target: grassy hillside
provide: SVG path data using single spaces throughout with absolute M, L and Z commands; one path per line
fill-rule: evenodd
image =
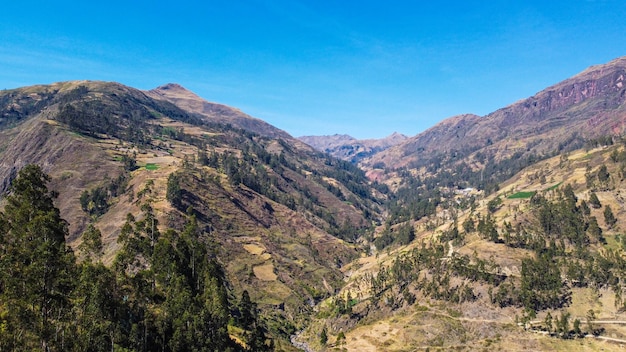
M 50 187 L 60 195 L 55 202 L 68 225 L 67 240 L 81 261 L 87 259 L 89 241 L 96 228 L 103 236 L 102 263 L 117 270 L 123 253 L 123 274 L 148 285 L 154 262 L 167 274 L 166 257 L 195 258 L 188 250 L 200 244 L 216 268 L 224 268 L 223 295 L 231 302 L 257 303 L 265 325 L 279 350 L 291 350 L 290 335 L 316 350 L 400 351 L 425 349 L 504 350 L 614 349 L 626 336 L 622 323 L 626 272 L 623 198 L 621 191 L 626 185 L 626 143 L 621 138 L 602 135 L 585 139 L 579 133 L 545 142 L 552 124 L 560 131 L 575 132 L 559 114 L 572 114 L 579 127 L 588 104 L 596 113 L 603 95 L 592 95 L 587 105 L 549 105 L 556 99 L 549 89 L 535 97 L 537 105 L 518 104 L 493 114 L 491 120 L 507 117 L 515 135 L 505 136 L 506 124 L 497 124 L 498 140 L 476 139 L 473 145 L 446 143 L 424 146 L 428 138 L 470 138 L 480 124 L 488 120 L 470 114 L 449 120 L 401 148 L 388 149 L 367 173 L 386 184 L 371 181 L 353 164 L 316 151 L 281 131 L 234 109 L 205 102 L 181 87 L 169 85 L 147 93 L 115 83 L 84 81 L 3 91 L 0 95 L 0 189 L 4 192 L 22 167 L 35 162 L 51 177 Z M 234 320 L 220 336 L 244 349 L 250 333 L 233 307 Z M 505 111 L 519 112 L 539 125 L 544 137 L 533 134 Z M 617 114 L 622 111 L 612 88 L 607 91 L 610 110 Z M 155 315 L 162 315 L 156 281 L 152 280 Z M 161 233 L 167 249 L 154 256 Z M 182 238 L 194 246 L 170 246 Z M 401 160 L 393 168 L 383 169 L 384 162 Z M 575 79 L 591 85 L 590 73 Z M 601 78 L 613 83 L 621 79 L 610 74 Z M 567 91 L 568 84 L 563 83 L 552 88 Z M 414 146 L 423 160 L 409 152 Z M 172 278 L 163 273 L 162 283 Z
M 446 350 L 564 350 L 571 348 L 590 350 L 618 350 L 623 343 L 608 339 L 626 340 L 623 293 L 626 264 L 622 189 L 626 186 L 626 149 L 622 140 L 615 144 L 579 150 L 553 157 L 525 168 L 500 185 L 499 190 L 489 195 L 472 192 L 449 192 L 451 198 L 441 202 L 433 214 L 411 222 L 416 239 L 407 246 L 390 245 L 343 268 L 349 280 L 340 293 L 317 306 L 316 321 L 299 336 L 317 349 L 341 349 L 365 351 Z M 322 328 L 328 337 L 325 346 L 319 341 Z M 382 237 L 387 230 L 382 226 L 378 233 Z M 604 216 L 608 207 L 614 218 Z M 589 200 L 596 194 L 599 204 Z
M 181 109 L 166 101 L 156 100 L 136 90 L 115 83 L 93 82 L 75 82 L 3 92 L 5 111 L 15 111 L 5 122 L 0 132 L 0 176 L 6 186 L 21 167 L 30 163 L 39 164 L 52 178 L 51 187 L 60 194 L 56 205 L 70 225 L 69 244 L 78 249 L 82 241 L 80 236 L 90 223 L 102 232 L 104 248 L 103 262 L 110 265 L 122 246 L 118 237 L 130 213 L 139 221 L 146 217 L 144 209 L 151 208 L 161 232 L 169 228 L 182 231 L 188 215 L 195 215 L 199 228 L 224 268 L 236 295 L 246 289 L 263 312 L 272 334 L 286 338 L 303 322 L 313 303 L 329 296 L 343 285 L 339 268 L 358 256 L 360 249 L 359 240 L 379 218 L 381 195 L 370 187 L 363 172 L 350 164 L 314 151 L 295 140 L 266 137 L 253 131 L 236 128 Z

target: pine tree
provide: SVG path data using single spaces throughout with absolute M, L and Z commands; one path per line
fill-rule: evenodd
M 610 175 L 607 169 L 606 165 L 602 164 L 599 169 L 597 175 L 599 181 L 603 183 L 609 180 Z
M 593 208 L 597 209 L 601 207 L 601 204 L 595 192 L 591 192 L 589 198 L 589 205 Z
M 605 222 L 609 228 L 611 228 L 616 224 L 617 220 L 614 215 L 610 206 L 608 204 L 605 208 L 604 212 L 604 216 Z
M 249 294 L 247 290 L 244 290 L 242 294 L 241 299 L 239 305 L 240 319 L 241 327 L 248 330 L 252 328 L 254 323 L 256 319 L 256 306 L 251 302 Z
M 180 176 L 174 173 L 173 173 L 168 176 L 166 195 L 166 199 L 174 206 L 177 207 L 181 206 L 182 202 L 182 190 L 180 184 Z
M 320 344 L 324 346 L 327 344 L 328 340 L 328 338 L 326 326 L 324 326 L 320 334 Z
M 584 200 L 582 200 L 581 203 L 580 208 L 583 215 L 588 216 L 590 215 L 590 209 L 586 201 Z
M 83 257 L 87 260 L 98 259 L 102 255 L 103 251 L 102 235 L 99 229 L 96 228 L 93 224 L 89 224 L 87 230 L 83 233 L 82 238 L 82 242 L 78 247 Z
M 587 230 L 590 235 L 597 240 L 602 243 L 605 243 L 606 241 L 602 235 L 602 230 L 599 226 L 597 220 L 595 216 L 591 216 L 588 222 L 588 226 Z
M 577 318 L 576 318 L 573 323 L 573 328 L 574 334 L 575 334 L 580 337 L 584 337 L 584 335 L 582 332 L 581 327 L 580 329 L 581 321 Z
M 80 265 L 80 273 L 75 291 L 74 314 L 74 320 L 73 324 L 75 329 L 73 341 L 73 351 L 112 351 L 116 343 L 122 339 L 119 331 L 116 327 L 120 324 L 118 315 L 122 304 L 122 296 L 117 285 L 115 274 L 101 263 L 94 263 L 87 261 Z
M 464 229 L 465 233 L 470 234 L 468 233 L 474 232 L 475 228 L 475 225 L 473 219 L 471 215 L 469 215 L 464 221 L 462 225 L 463 229 Z

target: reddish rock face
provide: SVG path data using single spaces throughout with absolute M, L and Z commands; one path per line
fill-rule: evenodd
M 580 139 L 610 134 L 622 134 L 626 127 L 626 56 L 603 65 L 594 66 L 573 77 L 548 88 L 527 99 L 520 101 L 482 117 L 474 115 L 463 115 L 450 118 L 397 146 L 384 151 L 364 160 L 364 164 L 371 165 L 382 162 L 391 167 L 413 163 L 427 162 L 435 155 L 445 155 L 455 152 L 466 154 L 485 148 L 491 151 L 489 155 L 502 157 L 517 152 L 526 152 L 526 148 L 538 152 L 552 151 L 569 142 L 576 134 Z

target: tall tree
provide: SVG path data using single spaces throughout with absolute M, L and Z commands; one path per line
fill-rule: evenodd
M 605 243 L 606 241 L 602 235 L 602 230 L 599 226 L 597 220 L 595 216 L 591 216 L 588 222 L 588 226 L 587 230 L 590 235 L 595 239 L 602 243 Z
M 607 165 L 602 164 L 599 169 L 597 175 L 599 181 L 601 182 L 605 182 L 609 180 L 610 175 L 606 166 Z
M 87 261 L 80 265 L 77 285 L 75 291 L 73 329 L 74 327 L 73 350 L 80 351 L 112 351 L 117 343 L 121 340 L 119 328 L 120 324 L 119 320 L 123 301 L 116 280 L 115 273 L 100 263 L 94 263 Z
M 326 326 L 324 326 L 320 334 L 320 344 L 322 344 L 322 346 L 326 346 L 326 345 L 328 341 L 328 336 L 326 328 Z
M 180 176 L 172 172 L 168 177 L 166 193 L 166 198 L 173 206 L 177 207 L 181 206 L 182 200 L 182 190 L 180 184 Z
M 611 208 L 608 204 L 605 208 L 604 213 L 604 217 L 607 227 L 611 228 L 615 225 L 617 221 Z
M 589 198 L 589 203 L 591 206 L 591 207 L 596 209 L 601 207 L 601 204 L 595 192 L 591 192 Z
M 82 255 L 85 259 L 89 261 L 93 259 L 99 259 L 103 252 L 102 233 L 93 224 L 89 224 L 87 230 L 83 233 L 82 238 L 82 243 L 78 247 Z
M 0 237 L 1 244 L 0 271 L 4 273 L 1 278 L 0 287 L 0 301 L 5 302 L 8 315 L 13 319 L 12 334 L 2 335 L 0 345 L 16 349 L 32 349 L 31 341 L 38 340 L 40 350 L 63 349 L 64 342 L 62 333 L 69 324 L 70 298 L 74 283 L 75 259 L 72 250 L 65 244 L 65 237 L 68 233 L 68 225 L 60 216 L 59 210 L 54 206 L 53 201 L 57 194 L 46 189 L 50 178 L 37 165 L 28 165 L 21 170 L 11 186 L 4 213 L 2 216 L 4 225 Z
M 564 297 L 568 296 L 564 290 L 564 286 L 560 274 L 559 268 L 554 260 L 545 255 L 540 255 L 537 259 L 529 258 L 522 259 L 522 264 L 520 290 L 520 296 L 521 302 L 527 309 L 536 311 L 548 308 L 558 308 L 566 303 Z

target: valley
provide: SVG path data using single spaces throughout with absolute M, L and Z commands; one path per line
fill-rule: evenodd
M 28 224 L 15 210 L 20 190 L 10 185 L 28 176 L 47 185 L 60 215 L 58 249 L 68 244 L 75 259 L 67 259 L 67 267 L 89 273 L 94 286 L 76 282 L 66 305 L 55 306 L 59 317 L 41 321 L 48 328 L 31 327 L 24 316 L 43 309 L 43 303 L 24 304 L 19 292 L 38 297 L 39 291 L 19 291 L 10 274 L 0 275 L 0 330 L 12 324 L 24 332 L 0 341 L 0 350 L 44 344 L 62 351 L 65 341 L 52 328 L 77 338 L 72 348 L 78 350 L 99 330 L 72 331 L 67 322 L 77 316 L 87 322 L 91 314 L 117 334 L 99 342 L 120 350 L 184 350 L 192 345 L 193 333 L 209 333 L 231 350 L 248 350 L 383 351 L 445 350 L 620 350 L 626 343 L 626 307 L 623 295 L 626 288 L 626 223 L 623 191 L 626 187 L 625 91 L 626 58 L 591 68 L 534 96 L 484 116 L 464 115 L 450 118 L 414 137 L 394 134 L 383 141 L 359 141 L 349 136 L 293 138 L 285 132 L 236 109 L 206 101 L 177 84 L 168 84 L 147 92 L 111 82 L 74 81 L 2 91 L 0 100 L 0 243 L 2 272 L 27 273 L 12 256 L 35 261 L 15 242 L 37 246 L 40 231 L 24 232 L 18 224 Z M 111 312 L 89 312 L 79 292 L 97 292 L 99 283 L 105 283 L 113 298 Z M 211 311 L 210 328 L 192 319 L 204 309 Z M 100 234 L 101 250 L 92 250 L 95 232 Z M 37 165 L 51 180 L 40 179 L 32 165 Z M 188 317 L 186 323 L 175 319 L 177 315 Z M 13 311 L 9 301 L 24 311 Z
M 505 236 L 494 241 L 472 230 L 461 239 L 447 240 L 440 245 L 442 237 L 448 234 L 453 223 L 446 221 L 432 229 L 425 223 L 434 219 L 424 219 L 416 224 L 416 239 L 413 244 L 379 252 L 375 256 L 362 258 L 346 269 L 348 279 L 339 297 L 353 297 L 356 301 L 348 315 L 337 313 L 337 300 L 330 299 L 319 306 L 318 318 L 301 336 L 310 336 L 308 341 L 316 341 L 322 327 L 326 327 L 333 347 L 367 351 L 397 351 L 426 349 L 489 350 L 564 350 L 571 348 L 590 350 L 608 350 L 621 348 L 626 331 L 622 323 L 624 312 L 620 307 L 619 294 L 603 285 L 590 287 L 569 282 L 570 290 L 569 303 L 560 309 L 547 309 L 528 316 L 526 311 L 501 303 L 493 304 L 497 295 L 488 289 L 489 283 L 454 271 L 454 266 L 448 267 L 450 284 L 456 285 L 453 292 L 462 292 L 466 286 L 472 287 L 472 298 L 461 301 L 456 298 L 433 299 L 428 280 L 420 280 L 413 286 L 406 274 L 394 273 L 408 257 L 418 260 L 414 253 L 424 253 L 423 246 L 440 246 L 439 259 L 450 263 L 454 258 L 465 257 L 470 266 L 483 260 L 504 276 L 518 280 L 523 274 L 523 260 L 532 256 L 532 252 L 509 243 Z M 527 168 L 503 184 L 500 191 L 483 199 L 473 208 L 458 212 L 454 221 L 460 226 L 472 215 L 489 213 L 488 204 L 499 197 L 503 200 L 498 209 L 492 212 L 499 232 L 505 232 L 509 222 L 514 224 L 519 215 L 529 211 L 531 198 L 510 197 L 521 189 L 541 193 L 555 192 L 561 185 L 570 184 L 584 189 L 586 171 L 589 165 L 599 166 L 609 160 L 615 149 L 603 147 L 586 151 L 582 150 L 569 154 L 566 166 L 562 156 L 551 158 Z M 596 320 L 605 330 L 598 336 L 591 335 L 583 341 L 548 337 L 545 328 L 547 314 L 557 318 L 564 310 L 570 314 L 569 325 L 577 318 L 582 326 L 586 324 L 590 310 L 594 312 Z M 591 247 L 621 250 L 621 234 L 606 232 L 606 246 L 591 243 Z M 398 277 L 399 283 L 386 278 L 387 286 L 372 294 L 372 278 L 381 275 Z M 600 197 L 612 208 L 622 209 L 622 198 L 606 190 Z M 541 170 L 551 170 L 549 180 L 543 183 L 534 175 Z M 345 331 L 345 339 L 341 344 L 336 342 L 337 333 Z M 408 287 L 408 292 L 395 289 L 396 285 Z M 595 210 L 591 213 L 601 219 L 604 215 Z M 612 342 L 603 340 L 601 336 L 617 340 Z M 420 272 L 427 277 L 432 273 Z M 459 234 L 466 230 L 458 228 Z M 447 285 L 441 281 L 437 285 Z

